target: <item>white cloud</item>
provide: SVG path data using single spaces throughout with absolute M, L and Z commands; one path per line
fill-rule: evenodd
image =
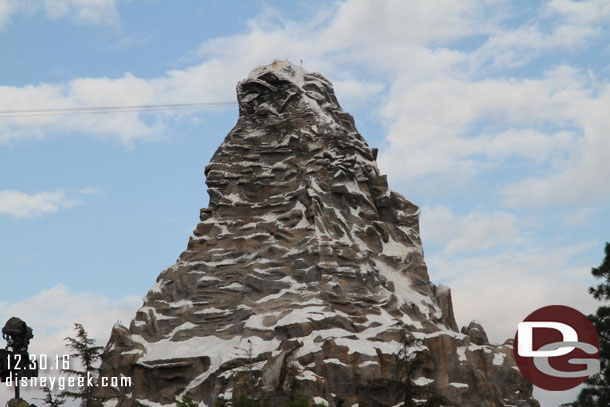
M 44 5 L 47 15 L 51 18 L 59 18 L 67 15 L 72 16 L 79 21 L 96 24 L 111 24 L 115 22 L 117 18 L 116 0 L 43 0 Z
M 510 68 L 524 65 L 543 53 L 556 50 L 562 50 L 570 52 L 579 50 L 601 34 L 603 30 L 599 23 L 605 22 L 610 15 L 610 2 L 606 0 L 580 1 L 576 2 L 568 0 L 552 0 L 537 6 L 539 10 L 534 10 L 532 18 L 522 25 L 506 27 L 502 24 L 498 24 L 481 47 L 471 54 L 471 63 L 476 69 L 484 68 L 485 64 L 491 62 L 491 68 L 497 69 Z
M 47 18 L 55 19 L 63 17 L 67 17 L 73 19 L 78 22 L 101 25 L 108 25 L 116 23 L 118 19 L 116 4 L 117 0 L 0 0 L 0 28 L 5 27 L 10 21 L 11 16 L 19 12 L 25 12 L 33 14 L 42 10 Z
M 607 136 L 610 132 L 610 122 L 606 114 L 610 109 L 610 83 L 602 83 L 596 91 L 597 95 L 588 95 L 586 89 L 575 89 L 564 96 L 565 106 L 559 108 L 564 117 L 571 118 L 577 126 L 581 128 L 583 135 L 580 146 L 574 152 L 565 165 L 542 176 L 532 177 L 512 183 L 503 189 L 502 194 L 509 205 L 517 207 L 532 206 L 544 206 L 550 204 L 562 205 L 575 204 L 589 204 L 610 199 L 610 168 L 607 164 L 607 159 L 610 155 L 610 140 Z
M 44 84 L 37 86 L 11 87 L 7 86 L 0 88 L 0 105 L 15 109 L 58 108 L 116 106 L 150 104 L 154 99 L 156 103 L 163 103 L 163 98 L 155 99 L 159 92 L 154 90 L 156 86 L 127 73 L 124 77 L 115 79 L 100 78 L 96 79 L 80 79 L 74 80 L 65 85 Z M 111 137 L 128 144 L 134 140 L 155 136 L 163 125 L 154 122 L 148 123 L 135 111 L 109 114 L 87 114 L 32 116 L 2 118 L 0 125 L 2 132 L 0 143 L 19 139 L 35 137 L 42 138 L 54 133 L 82 132 L 103 137 Z
M 423 207 L 421 221 L 422 240 L 424 244 L 435 243 L 444 245 L 444 252 L 454 254 L 459 253 L 480 251 L 502 245 L 513 245 L 523 241 L 518 232 L 516 217 L 510 213 L 500 212 L 487 213 L 476 210 L 461 216 L 455 216 L 449 208 L 441 205 L 430 207 Z
M 501 196 L 512 206 L 530 205 L 530 199 L 542 204 L 583 199 L 606 199 L 610 177 L 591 176 L 609 172 L 603 158 L 610 152 L 610 139 L 600 136 L 608 133 L 608 123 L 603 112 L 610 110 L 610 83 L 591 79 L 568 65 L 552 68 L 544 75 L 527 78 L 480 77 L 489 67 L 486 61 L 505 59 L 499 66 L 514 66 L 524 54 L 530 58 L 545 50 L 574 47 L 600 33 L 586 24 L 594 13 L 583 9 L 581 17 L 570 19 L 564 11 L 581 5 L 563 1 L 548 3 L 525 24 L 512 29 L 502 28 L 507 17 L 501 4 L 492 1 L 374 2 L 352 0 L 324 10 L 311 23 L 300 24 L 284 19 L 274 24 L 264 17 L 249 21 L 247 32 L 206 41 L 195 54 L 205 62 L 185 69 L 174 70 L 152 79 L 139 78 L 129 73 L 117 78 L 83 78 L 60 84 L 0 88 L 0 104 L 14 109 L 53 106 L 129 105 L 234 100 L 234 86 L 252 67 L 278 59 L 304 60 L 304 68 L 312 67 L 333 79 L 344 104 L 355 106 L 375 96 L 384 101 L 380 110 L 388 128 L 388 148 L 380 152 L 380 164 L 394 182 L 402 182 L 406 187 L 429 176 L 436 186 L 439 180 L 471 177 L 488 168 L 518 158 L 543 166 L 531 179 L 514 178 Z M 50 134 L 77 132 L 120 141 L 128 146 L 135 141 L 163 137 L 165 128 L 177 117 L 175 112 L 147 113 L 130 112 L 107 115 L 84 115 L 4 118 L 0 123 L 0 143 L 30 137 L 45 137 Z M 88 6 L 97 7 L 115 3 L 110 1 L 91 2 L 68 0 L 57 3 L 58 11 Z M 475 36 L 485 39 L 473 52 L 452 48 L 453 41 Z M 601 13 L 605 13 L 605 2 L 585 4 Z M 550 22 L 551 28 L 544 32 L 536 22 Z M 567 197 L 562 192 L 573 188 L 578 192 Z
M 560 133 L 557 140 L 528 128 L 552 121 L 566 124 L 573 118 L 573 114 L 566 116 L 568 98 L 584 99 L 586 90 L 580 87 L 578 73 L 569 67 L 561 67 L 551 71 L 544 79 L 500 79 L 466 80 L 448 76 L 437 77 L 411 85 L 395 84 L 390 95 L 390 101 L 385 107 L 383 113 L 390 124 L 388 139 L 393 146 L 400 149 L 432 147 L 443 150 L 451 150 L 456 158 L 483 152 L 497 153 L 498 149 L 492 145 L 497 142 L 493 137 L 470 135 L 471 127 L 482 121 L 492 121 L 498 126 L 509 127 L 499 135 L 504 139 L 503 145 L 507 145 L 507 137 L 518 139 L 521 150 L 512 149 L 511 153 L 530 155 L 524 147 L 523 138 L 536 137 L 535 143 L 546 140 L 545 150 L 549 150 L 549 144 L 560 142 L 559 148 L 566 148 L 565 133 Z M 442 148 L 448 142 L 453 142 L 451 146 Z
M 52 347 L 63 347 L 63 337 L 71 334 L 76 322 L 82 323 L 87 329 L 88 333 L 100 343 L 105 345 L 109 337 L 112 326 L 119 320 L 128 325 L 130 320 L 134 317 L 137 307 L 141 305 L 142 297 L 133 295 L 118 299 L 111 299 L 101 294 L 92 292 L 70 292 L 66 286 L 60 284 L 13 304 L 0 301 L 0 321 L 5 320 L 13 316 L 17 316 L 26 321 L 34 330 L 35 338 L 32 342 L 33 349 L 40 349 L 45 350 Z M 48 341 L 44 338 L 60 338 L 60 342 Z
M 326 47 L 342 49 L 358 46 L 378 47 L 389 42 L 395 44 L 412 43 L 430 45 L 449 43 L 470 35 L 487 33 L 494 28 L 494 16 L 487 14 L 490 10 L 489 6 L 498 2 L 465 0 L 457 2 L 449 0 L 432 0 L 409 2 L 395 0 L 372 2 L 364 0 L 354 0 L 342 3 L 328 26 L 322 33 L 322 37 L 328 41 L 321 43 Z
M 17 6 L 15 0 L 0 0 L 0 28 L 2 28 L 10 21 L 10 17 L 15 13 Z
M 1 87 L 0 104 L 8 109 L 18 109 L 42 107 L 63 107 L 198 102 L 203 101 L 234 100 L 234 84 L 246 75 L 252 67 L 280 58 L 288 58 L 294 61 L 304 60 L 305 67 L 311 66 L 336 80 L 338 92 L 361 101 L 383 89 L 379 82 L 353 80 L 352 69 L 341 69 L 353 65 L 354 61 L 381 69 L 403 69 L 402 64 L 392 61 L 397 55 L 400 61 L 413 61 L 415 70 L 426 70 L 441 61 L 443 66 L 461 58 L 459 52 L 441 50 L 436 51 L 417 45 L 418 41 L 429 42 L 450 41 L 483 29 L 489 25 L 481 17 L 481 8 L 472 6 L 471 2 L 422 2 L 409 5 L 399 1 L 389 1 L 372 5 L 368 1 L 343 2 L 335 14 L 320 13 L 326 18 L 309 25 L 299 25 L 287 20 L 280 26 L 270 24 L 266 21 L 250 20 L 248 33 L 213 39 L 203 44 L 197 54 L 204 62 L 186 69 L 171 71 L 157 78 L 142 79 L 130 74 L 117 78 L 82 78 L 63 84 L 42 84 L 37 86 Z M 135 112 L 107 115 L 83 115 L 5 118 L 0 122 L 1 142 L 30 137 L 43 137 L 54 132 L 80 132 L 119 140 L 127 144 L 137 140 L 160 136 L 167 121 L 176 115 L 169 113 L 144 116 Z M 63 1 L 58 4 L 58 14 L 67 8 L 81 6 L 81 2 Z M 424 56 L 420 59 L 407 56 L 410 47 Z M 378 38 L 387 44 L 383 46 L 372 40 Z M 398 39 L 393 27 L 401 27 Z M 403 18 L 413 19 L 410 24 L 404 24 Z M 336 52 L 340 56 L 328 57 Z M 394 55 L 390 60 L 382 57 Z M 405 36 L 411 39 L 405 43 Z
M 550 0 L 545 7 L 545 13 L 549 15 L 558 15 L 562 17 L 572 24 L 587 25 L 597 24 L 606 22 L 610 15 L 610 0 L 589 0 L 583 1 L 561 0 Z
M 334 82 L 334 87 L 338 100 L 343 101 L 343 105 L 355 107 L 361 105 L 371 98 L 379 94 L 383 89 L 383 85 L 378 83 L 369 83 L 360 81 L 345 79 L 347 80 L 339 80 Z
M 530 163 L 542 165 L 536 175 L 526 179 L 514 178 L 512 184 L 503 188 L 501 196 L 508 206 L 520 207 L 575 203 L 589 204 L 593 201 L 606 200 L 610 197 L 610 168 L 605 164 L 610 152 L 610 138 L 603 136 L 610 132 L 610 123 L 605 112 L 610 111 L 610 83 L 592 81 L 579 71 L 568 66 L 560 66 L 535 79 L 507 79 L 467 80 L 445 77 L 432 79 L 413 85 L 394 85 L 383 113 L 389 125 L 389 148 L 380 153 L 380 163 L 383 169 L 409 186 L 422 184 L 422 177 L 449 174 L 454 178 L 469 177 L 505 160 L 525 157 Z M 485 124 L 492 122 L 494 127 L 486 129 Z
M 567 227 L 576 227 L 588 225 L 590 222 L 592 217 L 596 212 L 595 208 L 587 207 L 570 210 L 570 212 L 561 218 L 561 224 Z
M 42 214 L 55 212 L 83 203 L 78 195 L 81 194 L 85 195 L 98 194 L 102 191 L 98 188 L 92 187 L 88 187 L 76 192 L 65 191 L 60 189 L 50 192 L 39 192 L 31 194 L 16 190 L 0 190 L 0 215 L 8 215 L 18 219 L 30 218 L 42 215 Z
M 573 307 L 586 314 L 594 311 L 598 306 L 587 290 L 592 279 L 590 275 L 590 265 L 583 264 L 582 253 L 591 247 L 591 242 L 564 247 L 542 248 L 536 247 L 504 250 L 500 254 L 470 258 L 447 255 L 431 256 L 426 259 L 432 279 L 443 279 L 452 289 L 456 317 L 460 326 L 465 325 L 472 319 L 481 320 L 491 339 L 497 342 L 503 342 L 506 338 L 514 336 L 517 323 L 522 321 L 528 314 L 541 307 L 552 304 L 561 304 Z
M 535 25 L 519 27 L 515 29 L 500 31 L 495 33 L 477 50 L 471 56 L 471 63 L 477 68 L 483 67 L 486 63 L 491 62 L 493 68 L 498 69 L 518 67 L 527 63 L 545 51 L 561 48 L 569 50 L 574 50 L 599 34 L 599 30 L 588 26 L 563 25 L 556 28 L 551 33 L 544 33 Z
M 137 37 L 139 36 L 130 35 L 122 38 L 110 46 L 106 49 L 122 49 L 136 47 L 143 45 L 149 42 L 152 36 L 145 36 Z
M 83 188 L 77 191 L 80 193 L 86 195 L 99 195 L 104 191 L 99 187 L 94 187 L 91 186 Z

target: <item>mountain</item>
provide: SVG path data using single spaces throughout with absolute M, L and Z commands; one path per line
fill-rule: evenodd
M 404 401 L 407 392 L 419 403 L 440 395 L 460 406 L 539 406 L 532 396 L 532 386 L 521 376 L 513 360 L 511 340 L 501 345 L 490 344 L 482 327 L 476 321 L 459 331 L 454 317 L 450 288 L 430 283 L 420 238 L 418 206 L 388 187 L 386 176 L 380 174 L 376 163 L 377 149 L 371 149 L 356 129 L 352 116 L 341 110 L 331 83 L 320 74 L 307 72 L 290 62 L 278 61 L 256 68 L 237 85 L 239 120 L 216 151 L 205 171 L 210 201 L 183 252 L 175 264 L 160 274 L 128 328 L 115 324 L 104 354 L 101 374 L 110 377 L 131 376 L 133 387 L 103 390 L 106 395 L 122 392 L 118 407 L 172 405 L 184 394 L 209 407 L 235 402 L 240 394 L 263 400 L 268 406 L 281 405 L 288 395 L 303 394 L 315 403 L 333 406 L 395 406 Z

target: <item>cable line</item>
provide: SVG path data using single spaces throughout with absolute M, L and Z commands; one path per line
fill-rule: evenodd
M 0 110 L 0 117 L 12 118 L 15 117 L 52 116 L 57 115 L 80 114 L 118 113 L 121 112 L 136 112 L 166 110 L 191 109 L 197 109 L 234 106 L 238 102 L 200 102 L 198 103 L 164 104 L 134 105 L 114 106 L 71 107 L 59 108 L 14 109 L 6 110 Z

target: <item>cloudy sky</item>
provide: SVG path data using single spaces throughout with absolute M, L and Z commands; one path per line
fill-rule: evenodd
M 599 265 L 610 225 L 607 217 L 610 199 L 610 1 L 473 1 L 270 1 L 53 0 L 0 0 L 0 269 L 2 273 L 1 320 L 17 314 L 35 327 L 34 352 L 59 351 L 74 322 L 82 322 L 101 344 L 106 342 L 113 322 L 128 322 L 160 271 L 174 263 L 198 220 L 199 208 L 208 206 L 202 169 L 237 118 L 236 106 L 211 109 L 31 116 L 11 110 L 235 101 L 235 84 L 255 66 L 286 58 L 331 78 L 342 107 L 355 116 L 358 128 L 370 145 L 380 148 L 379 164 L 393 188 L 420 205 L 422 237 L 431 280 L 452 286 L 458 325 L 480 319 L 492 340 L 499 342 L 514 335 L 516 324 L 541 305 L 565 304 L 589 314 L 596 306 L 587 293 L 590 267 Z M 538 393 L 544 407 L 572 399 L 574 392 Z

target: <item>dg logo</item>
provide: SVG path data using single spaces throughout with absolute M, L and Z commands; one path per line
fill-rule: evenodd
M 599 351 L 599 338 L 595 328 L 585 315 L 574 309 L 566 306 L 553 305 L 538 309 L 529 315 L 524 321 L 519 324 L 515 337 L 513 350 L 516 363 L 523 375 L 534 385 L 546 390 L 559 391 L 571 389 L 579 385 L 591 375 L 600 372 Z

